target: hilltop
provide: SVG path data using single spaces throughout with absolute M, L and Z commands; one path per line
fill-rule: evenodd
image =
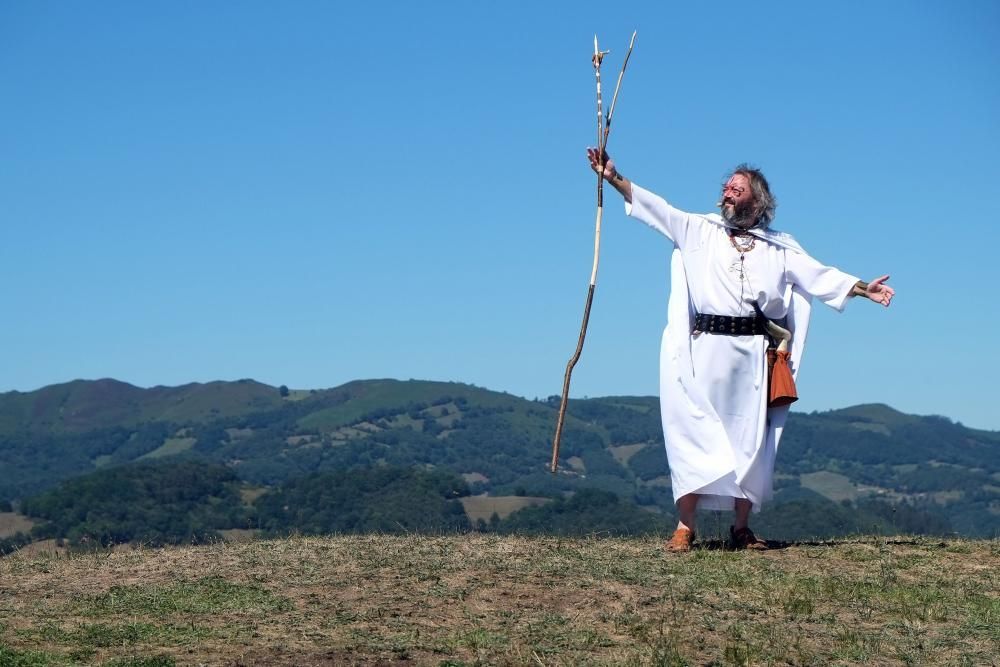
M 79 380 L 44 387 L 32 392 L 8 392 L 0 395 L 0 433 L 32 432 L 77 433 L 113 427 L 133 427 L 146 422 L 175 422 L 180 423 L 203 422 L 222 417 L 242 415 L 281 407 L 282 398 L 275 388 L 248 379 L 230 382 L 191 383 L 176 387 L 160 386 L 144 389 L 112 378 L 91 381 Z
M 725 552 L 711 542 L 689 554 L 665 556 L 660 538 L 583 539 L 469 535 L 354 536 L 299 538 L 159 549 L 136 548 L 63 557 L 23 553 L 0 559 L 0 665 L 102 664 L 107 665 L 303 665 L 386 664 L 450 665 L 663 664 L 992 664 L 1000 650 L 1000 550 L 996 541 L 863 538 L 849 541 L 790 545 L 763 553 Z

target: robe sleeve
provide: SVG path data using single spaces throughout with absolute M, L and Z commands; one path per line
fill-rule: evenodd
M 853 287 L 859 279 L 838 269 L 824 265 L 805 253 L 786 249 L 786 280 L 797 286 L 808 295 L 839 311 L 843 311 Z
M 664 199 L 632 183 L 632 203 L 625 202 L 625 213 L 643 222 L 668 237 L 679 248 L 683 248 L 688 235 L 696 216 L 675 208 L 667 203 Z

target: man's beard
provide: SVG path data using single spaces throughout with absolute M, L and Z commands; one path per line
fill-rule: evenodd
M 724 201 L 721 211 L 722 218 L 730 225 L 743 229 L 749 229 L 757 224 L 757 218 L 755 204 L 752 200 L 734 205 L 730 202 Z

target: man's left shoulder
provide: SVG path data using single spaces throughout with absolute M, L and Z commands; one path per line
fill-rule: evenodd
M 769 242 L 786 249 L 801 253 L 806 252 L 793 236 L 789 233 L 773 229 L 767 229 L 762 232 L 763 238 Z

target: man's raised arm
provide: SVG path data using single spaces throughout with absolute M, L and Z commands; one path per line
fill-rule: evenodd
M 619 173 L 616 168 L 614 162 L 606 152 L 604 154 L 604 165 L 603 176 L 623 197 L 627 203 L 632 203 L 632 185 L 630 181 Z M 598 159 L 597 149 L 588 147 L 587 152 L 591 167 L 597 174 L 600 165 Z

